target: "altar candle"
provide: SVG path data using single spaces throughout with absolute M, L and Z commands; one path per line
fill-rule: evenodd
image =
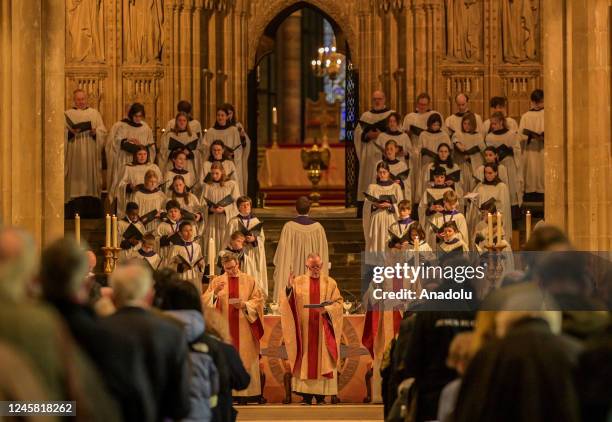
M 111 218 L 109 214 L 106 214 L 105 223 L 105 232 L 106 236 L 105 243 L 105 247 L 109 248 L 111 245 Z
M 492 245 L 493 243 L 493 217 L 491 213 L 488 213 L 487 217 L 488 221 L 487 241 L 488 245 Z
M 117 218 L 114 214 L 112 217 L 112 246 L 113 248 L 117 248 L 118 247 L 117 230 Z
M 529 241 L 531 230 L 531 214 L 529 210 L 527 210 L 526 213 L 526 240 Z
M 414 242 L 415 246 L 414 248 L 415 252 L 419 252 L 420 246 L 420 240 L 418 235 L 417 235 Z
M 502 240 L 502 226 L 501 222 L 502 218 L 502 213 L 498 211 L 496 216 L 497 232 L 497 244 L 500 244 Z
M 273 125 L 277 125 L 278 121 L 277 116 L 277 109 L 278 108 L 274 107 L 272 109 L 272 123 Z
M 209 269 L 209 275 L 212 276 L 214 275 L 215 261 L 215 255 L 216 257 L 215 248 L 215 244 L 214 239 L 210 238 L 209 241 L 208 251 Z
M 80 217 L 78 213 L 76 213 L 75 216 L 75 237 L 77 244 L 81 245 L 80 244 Z

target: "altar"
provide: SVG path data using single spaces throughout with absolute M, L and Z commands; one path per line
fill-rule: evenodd
M 361 340 L 365 318 L 365 314 L 355 314 L 353 315 L 345 315 L 343 321 L 343 330 L 340 348 L 340 361 L 338 365 L 338 398 L 343 403 L 362 403 L 367 394 L 365 379 L 372 362 L 369 352 L 361 345 Z M 286 392 L 290 392 L 291 376 L 286 350 L 283 343 L 280 316 L 276 315 L 264 315 L 264 335 L 260 342 L 261 350 L 260 366 L 265 379 L 263 389 L 263 394 L 268 403 L 282 403 L 291 396 L 291 402 L 299 402 L 302 398 L 292 393 L 288 398 Z

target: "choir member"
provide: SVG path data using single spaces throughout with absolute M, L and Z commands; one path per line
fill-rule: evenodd
M 65 111 L 66 130 L 65 163 L 65 203 L 77 198 L 95 198 L 93 207 L 99 206 L 99 199 L 101 194 L 102 180 L 101 154 L 103 149 L 106 131 L 101 115 L 98 111 L 88 106 L 86 93 L 80 89 L 73 91 L 73 99 L 74 107 Z
M 458 93 L 455 97 L 455 102 L 458 111 L 455 114 L 448 116 L 445 122 L 446 128 L 449 135 L 452 136 L 455 132 L 459 132 L 461 129 L 461 120 L 464 114 L 470 111 L 469 108 L 469 98 L 467 94 L 463 93 Z M 483 123 L 480 114 L 474 113 L 476 120 L 476 128 L 477 132 L 483 133 Z
M 178 235 L 180 226 L 184 220 L 181 211 L 181 205 L 175 200 L 170 200 L 166 202 L 165 207 L 166 212 L 164 216 L 161 216 L 161 220 L 155 231 L 156 237 L 159 243 L 159 253 L 163 260 L 166 260 L 170 255 L 170 251 L 173 245 L 174 244 L 181 244 L 181 239 Z M 193 242 L 193 238 L 188 240 Z M 194 230 L 195 233 L 198 230 Z
M 179 233 L 180 239 L 177 243 L 172 245 L 167 258 L 165 259 L 167 267 L 171 268 L 177 272 L 180 279 L 190 282 L 195 286 L 200 294 L 202 293 L 202 278 L 204 263 L 200 245 L 193 241 L 195 231 L 192 223 L 188 221 L 182 221 L 179 227 Z
M 396 154 L 400 160 L 406 164 L 406 168 L 410 168 L 410 159 L 414 152 L 411 140 L 407 133 L 402 131 L 400 126 L 401 114 L 394 112 L 387 117 L 387 130 L 379 135 L 376 145 L 385 146 L 389 140 L 393 140 L 399 149 Z M 384 157 L 384 151 L 382 151 L 383 155 Z
M 302 396 L 304 404 L 311 404 L 314 397 L 317 404 L 323 404 L 326 395 L 336 395 L 338 391 L 337 384 L 337 372 L 339 360 L 339 352 L 342 333 L 343 311 L 343 300 L 335 280 L 324 274 L 325 262 L 317 253 L 310 253 L 307 258 L 305 266 L 307 273 L 294 278 L 292 272 L 287 287 L 282 289 L 280 304 L 281 323 L 284 343 L 286 347 L 292 378 L 292 391 Z
M 235 166 L 237 185 L 240 192 L 245 192 L 245 186 L 243 186 L 244 179 L 242 174 L 243 168 L 243 151 L 244 147 L 241 140 L 239 131 L 236 126 L 232 125 L 229 120 L 229 112 L 226 108 L 218 107 L 216 113 L 216 121 L 213 127 L 208 130 L 205 135 L 204 150 L 201 156 L 206 156 L 214 140 L 221 140 L 226 150 L 225 152 L 226 156 L 233 156 L 233 161 Z
M 462 116 L 461 125 L 461 131 L 453 134 L 452 142 L 453 142 L 455 162 L 461 167 L 461 177 L 465 191 L 471 191 L 475 187 L 474 176 L 476 170 L 482 163 L 482 152 L 485 148 L 484 139 L 483 135 L 476 130 L 476 120 L 474 114 L 470 112 Z
M 111 151 L 113 166 L 113 182 L 116 177 L 120 177 L 122 168 L 131 161 L 133 155 L 138 149 L 138 147 L 143 146 L 147 148 L 151 162 L 155 162 L 156 156 L 156 147 L 154 142 L 152 130 L 144 120 L 145 116 L 145 107 L 140 103 L 133 103 L 128 110 L 128 117 L 122 120 L 115 133 Z
M 159 180 L 161 180 L 161 173 L 157 165 L 150 162 L 149 149 L 142 145 L 136 147 L 136 151 L 133 155 L 132 162 L 124 165 L 122 170 L 120 176 L 116 178 L 116 182 L 111 191 L 109 197 L 111 204 L 116 197 L 117 201 L 117 216 L 123 217 L 127 202 L 133 201 L 134 195 L 138 187 L 144 183 L 145 179 L 145 174 L 150 171 L 154 172 Z
M 328 242 L 323 226 L 308 216 L 312 202 L 306 197 L 301 197 L 296 200 L 296 210 L 299 215 L 283 226 L 273 261 L 275 266 L 273 278 L 274 284 L 273 301 L 278 303 L 291 272 L 303 272 L 309 254 L 316 253 L 321 257 L 323 263 L 322 272 L 324 276 L 328 274 L 329 265 Z
M 144 181 L 144 185 L 139 185 L 133 195 L 133 202 L 137 203 L 140 209 L 141 215 L 146 215 L 155 211 L 157 218 L 153 219 L 146 224 L 145 227 L 148 231 L 152 231 L 156 229 L 159 223 L 159 217 L 166 202 L 166 196 L 159 187 L 159 180 L 158 171 L 150 170 L 145 173 Z
M 495 147 L 490 146 L 485 148 L 483 154 L 484 159 L 483 164 L 479 166 L 476 170 L 474 174 L 474 181 L 476 184 L 481 183 L 484 179 L 484 166 L 487 164 L 496 164 L 498 169 L 498 175 L 501 181 L 508 186 L 509 184 L 508 179 L 508 175 L 506 167 L 502 164 L 500 164 L 498 159 L 497 150 Z
M 455 191 L 449 190 L 442 195 L 444 209 L 439 213 L 434 214 L 430 220 L 431 227 L 435 233 L 440 233 L 445 223 L 452 221 L 456 223 L 459 238 L 469 245 L 469 233 L 467 220 L 464 214 L 458 211 L 459 199 Z M 439 243 L 437 244 L 430 245 L 436 249 Z M 438 236 L 437 240 L 442 240 Z
M 245 273 L 250 274 L 255 274 L 256 272 L 255 263 L 250 256 L 246 255 L 245 246 L 246 237 L 240 230 L 230 233 L 228 245 L 218 253 L 217 261 L 217 273 L 222 275 L 224 271 L 221 263 L 223 257 L 229 254 L 233 254 L 237 259 L 241 268 L 242 268 Z M 256 277 L 257 286 L 261 291 L 261 284 Z M 264 300 L 266 295 L 262 292 L 264 295 Z
M 411 153 L 410 159 L 411 181 L 414 188 L 418 185 L 421 174 L 421 152 L 422 146 L 420 143 L 420 134 L 428 128 L 427 124 L 429 117 L 433 114 L 437 114 L 442 115 L 438 112 L 430 109 L 431 102 L 431 98 L 428 93 L 420 93 L 416 100 L 416 110 L 408 114 L 404 119 L 402 127 L 403 131 L 409 135 L 412 143 L 414 153 Z M 416 204 L 420 199 L 420 194 L 413 188 L 413 197 L 410 199 Z
M 203 238 L 206 240 L 206 256 L 208 260 L 211 253 L 215 256 L 224 247 L 223 242 L 225 238 L 228 223 L 237 213 L 235 202 L 240 195 L 238 186 L 236 182 L 227 179 L 224 168 L 221 163 L 213 163 L 211 167 L 211 177 L 209 181 L 204 184 L 200 202 L 206 208 L 208 213 L 205 217 L 205 226 Z M 208 241 L 211 237 L 214 241 L 214 251 L 208 251 Z
M 132 251 L 137 250 L 141 247 L 141 242 L 146 232 L 145 226 L 140 217 L 138 204 L 134 202 L 129 202 L 126 207 L 126 213 L 125 217 L 119 220 L 117 226 L 118 238 L 121 240 L 119 246 L 121 249 L 119 256 L 121 258 L 127 257 Z
M 243 187 L 242 193 L 245 194 L 248 192 L 248 160 L 250 153 L 251 141 L 242 124 L 238 120 L 235 108 L 231 103 L 227 103 L 223 105 L 228 111 L 228 117 L 229 123 L 237 128 L 239 132 L 241 141 L 241 148 L 234 152 L 232 158 L 236 163 L 241 163 L 242 167 L 240 173 L 242 176 L 241 186 Z M 237 161 L 235 157 L 237 154 L 241 154 L 241 159 Z
M 106 187 L 109 191 L 114 181 L 114 177 L 116 177 L 115 170 L 116 167 L 114 161 L 114 146 L 116 134 L 120 127 L 124 125 L 123 121 L 127 119 L 127 117 L 124 117 L 123 119 L 114 123 L 109 131 L 105 141 L 104 150 L 105 155 L 106 159 Z M 129 110 L 129 105 L 125 110 L 124 116 L 128 116 Z
M 202 221 L 201 207 L 199 199 L 194 194 L 190 192 L 185 182 L 185 179 L 180 175 L 174 176 L 174 178 L 166 193 L 169 200 L 173 200 L 178 203 L 185 219 L 191 220 L 198 224 Z
M 365 241 L 365 252 L 385 252 L 388 240 L 388 230 L 398 218 L 397 204 L 404 199 L 403 193 L 401 187 L 390 179 L 391 174 L 388 163 L 380 162 L 377 166 L 377 176 L 376 183 L 369 185 L 365 197 L 366 199 L 363 206 L 363 225 Z
M 412 209 L 412 205 L 408 199 L 403 199 L 397 204 L 399 217 L 388 229 L 389 239 L 387 246 L 390 249 L 406 250 L 409 245 L 410 238 L 408 233 L 410 228 L 416 222 L 410 218 L 410 216 Z
M 263 317 L 264 297 L 253 276 L 243 272 L 236 257 L 231 254 L 227 254 L 222 259 L 224 274 L 213 278 L 201 299 L 208 312 L 215 310 L 221 313 L 222 317 L 229 323 L 231 342 L 238 352 L 243 364 L 250 376 L 250 383 L 246 389 L 232 392 L 235 397 L 250 397 L 262 395 L 259 358 L 260 353 L 259 344 L 260 340 L 263 336 Z
M 380 160 L 381 154 L 381 145 L 377 142 L 379 135 L 387 130 L 387 119 L 394 111 L 388 108 L 385 104 L 386 99 L 384 92 L 376 90 L 372 95 L 373 108 L 363 113 L 354 132 L 354 140 L 357 156 L 359 163 L 359 170 L 358 191 L 357 196 L 359 201 L 364 201 L 364 193 L 368 186 L 373 182 L 372 175 L 375 174 L 376 163 Z
M 153 234 L 148 233 L 143 236 L 140 248 L 131 249 L 126 256 L 126 259 L 137 259 L 146 262 L 152 271 L 156 270 L 160 267 L 162 260 L 159 254 L 155 251 L 156 245 L 156 240 Z
M 515 119 L 511 117 L 507 116 L 507 97 L 496 96 L 491 98 L 490 103 L 491 115 L 497 112 L 501 113 L 505 116 L 506 122 L 506 126 L 510 131 L 514 132 L 518 132 L 518 125 Z M 483 132 L 482 136 L 485 137 L 491 131 L 490 124 L 490 119 L 487 119 L 483 125 Z
M 228 224 L 227 234 L 233 233 L 239 231 L 245 235 L 245 255 L 249 257 L 253 262 L 255 266 L 253 273 L 264 296 L 268 297 L 268 284 L 267 265 L 265 249 L 265 236 L 262 222 L 252 213 L 252 200 L 247 196 L 242 196 L 237 199 L 236 204 L 239 213 L 231 219 Z M 223 245 L 228 246 L 230 242 L 227 238 Z
M 436 245 L 437 233 L 432 228 L 432 223 L 435 219 L 439 218 L 441 213 L 444 212 L 444 204 L 443 195 L 447 192 L 453 189 L 446 184 L 446 170 L 442 167 L 436 167 L 433 171 L 433 183 L 430 183 L 423 193 L 421 201 L 419 205 L 419 221 L 426 231 L 426 240 L 429 245 Z
M 188 122 L 191 132 L 197 135 L 200 140 L 202 140 L 203 136 L 201 123 L 193 118 L 193 112 L 191 103 L 185 100 L 180 100 L 177 104 L 177 113 L 182 113 L 188 116 Z M 176 119 L 170 119 L 165 128 L 166 132 L 174 128 L 176 123 Z
M 442 144 L 451 145 L 450 139 L 447 133 L 441 129 L 442 125 L 442 116 L 436 113 L 437 114 L 431 114 L 427 122 L 427 130 L 421 132 L 418 143 L 421 145 L 420 156 L 421 154 L 421 169 L 425 168 L 427 165 L 435 160 L 438 147 Z
M 522 116 L 520 121 L 519 134 L 522 140 L 523 152 L 523 168 L 524 192 L 528 197 L 538 200 L 543 200 L 544 188 L 544 91 L 537 89 L 531 93 L 531 109 Z
M 442 241 L 439 245 L 438 251 L 439 251 L 438 257 L 441 260 L 447 259 L 451 256 L 457 254 L 461 255 L 462 254 L 469 251 L 467 243 L 460 237 L 458 228 L 454 221 L 449 221 L 444 224 L 442 228 Z
M 520 206 L 522 202 L 522 196 L 523 182 L 521 168 L 521 148 L 519 142 L 519 137 L 517 133 L 511 131 L 505 126 L 506 122 L 505 117 L 500 113 L 494 113 L 491 117 L 491 130 L 487 135 L 485 139 L 485 144 L 496 148 L 500 163 L 504 165 L 507 171 L 509 184 L 508 187 L 512 206 Z
M 210 179 L 210 170 L 213 163 L 217 162 L 222 164 L 226 175 L 229 180 L 237 181 L 237 174 L 234 162 L 226 158 L 225 147 L 222 140 L 214 140 L 209 148 L 210 154 L 206 161 L 204 161 L 201 171 L 199 182 L 200 187 Z
M 474 193 L 478 194 L 478 206 L 472 204 L 468 221 L 477 221 L 478 219 L 480 205 L 485 203 L 493 198 L 495 199 L 495 208 L 502 213 L 504 220 L 505 239 L 510 242 L 512 237 L 512 228 L 511 207 L 508 186 L 499 179 L 497 167 L 495 164 L 485 164 L 484 169 L 484 180 L 475 187 Z
M 407 166 L 407 161 L 397 158 L 398 146 L 394 139 L 388 139 L 385 144 L 383 160 L 378 163 L 384 162 L 388 164 L 390 172 L 390 177 L 392 181 L 396 183 L 401 187 L 404 197 L 405 198 L 410 199 L 412 195 L 412 186 L 410 176 L 410 170 Z M 375 174 L 373 178 L 375 180 L 377 175 Z
M 420 252 L 431 252 L 433 251 L 431 247 L 426 240 L 426 236 L 425 232 L 419 223 L 415 221 L 415 223 L 411 225 L 408 231 L 409 233 L 408 251 L 413 252 L 417 251 Z
M 181 150 L 178 150 L 172 153 L 171 157 L 172 167 L 165 172 L 164 183 L 164 188 L 168 189 L 176 176 L 181 176 L 188 190 L 192 191 L 197 181 L 196 172 L 188 170 L 186 167 L 188 161 L 187 158 L 187 153 Z
M 434 170 L 437 168 L 443 168 L 445 171 L 445 184 L 456 191 L 460 198 L 463 196 L 463 180 L 460 167 L 453 161 L 451 154 L 451 148 L 449 144 L 443 143 L 438 146 L 434 161 L 422 168 L 422 177 L 419 186 L 419 191 L 423 194 L 425 190 L 429 187 L 434 178 Z
M 196 176 L 201 166 L 201 156 L 200 139 L 198 135 L 191 130 L 188 121 L 188 116 L 184 113 L 178 113 L 175 119 L 175 125 L 163 134 L 161 139 L 158 160 L 159 167 L 165 172 L 171 169 L 173 164 L 170 158 L 180 151 L 186 155 L 187 161 L 186 170 Z

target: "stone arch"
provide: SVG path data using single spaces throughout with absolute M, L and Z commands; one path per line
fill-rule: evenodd
M 311 7 L 321 13 L 330 20 L 335 30 L 338 29 L 343 35 L 348 45 L 352 62 L 356 63 L 357 47 L 357 37 L 356 32 L 350 21 L 347 4 L 342 1 L 316 0 L 270 0 L 265 2 L 264 10 L 259 14 L 254 17 L 253 21 L 249 23 L 248 50 L 248 59 L 247 63 L 249 71 L 255 67 L 258 47 L 265 33 L 267 27 L 276 20 L 280 19 L 281 21 L 295 11 L 305 7 Z

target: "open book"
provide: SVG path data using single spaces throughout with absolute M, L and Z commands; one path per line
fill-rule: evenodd
M 219 207 L 225 207 L 234 203 L 234 199 L 231 195 L 227 195 L 227 196 L 223 198 L 219 201 L 217 202 L 213 202 L 213 201 L 206 198 L 205 199 L 208 207 L 212 208 Z
M 244 226 L 242 222 L 240 222 L 240 229 L 241 233 L 245 236 L 252 235 L 256 237 L 259 236 L 263 227 L 263 222 L 261 222 L 257 224 L 250 229 L 248 229 Z
M 382 195 L 378 198 L 365 192 L 364 191 L 364 195 L 367 200 L 373 203 L 377 203 L 378 204 L 386 202 L 393 204 L 397 203 L 397 198 L 393 195 Z
M 199 140 L 200 139 L 196 139 L 186 144 L 184 144 L 181 142 L 173 138 L 170 138 L 169 143 L 168 150 L 173 151 L 177 149 L 183 149 L 187 148 L 191 151 L 193 151 L 197 148 Z

